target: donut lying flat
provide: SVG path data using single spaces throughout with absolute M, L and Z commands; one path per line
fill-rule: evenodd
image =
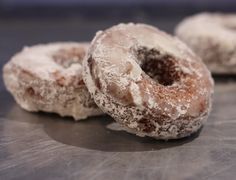
M 211 71 L 216 74 L 236 74 L 236 15 L 211 14 L 207 13 L 203 13 L 185 19 L 177 26 L 176 31 L 176 35 L 188 45 L 196 52 L 196 54 L 200 56 Z
M 83 119 L 87 117 L 101 114 L 101 112 L 96 105 L 89 94 L 87 89 L 82 79 L 82 60 L 88 48 L 88 43 L 51 43 L 53 44 L 40 45 L 24 48 L 21 52 L 17 54 L 4 66 L 3 73 L 4 81 L 7 88 L 14 97 L 17 103 L 24 109 L 30 111 L 41 111 L 58 113 L 62 116 L 73 116 L 75 120 Z
M 140 24 L 120 24 L 97 34 L 93 40 L 83 64 L 83 77 L 88 89 L 98 106 L 105 112 L 111 116 L 129 132 L 142 136 L 149 136 L 158 139 L 174 139 L 187 136 L 198 130 L 205 121 L 209 113 L 211 105 L 211 96 L 213 92 L 213 81 L 208 70 L 198 57 L 180 41 L 161 31 L 151 26 Z

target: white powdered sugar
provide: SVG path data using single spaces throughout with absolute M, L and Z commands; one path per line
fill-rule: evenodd
M 83 64 L 83 77 L 85 82 L 97 105 L 105 112 L 112 116 L 126 131 L 142 136 L 149 136 L 158 139 L 174 139 L 190 135 L 201 127 L 209 112 L 211 102 L 210 98 L 213 91 L 213 82 L 210 74 L 200 59 L 185 45 L 177 39 L 153 27 L 147 25 L 130 23 L 128 24 L 120 24 L 97 34 L 93 40 Z M 143 54 L 143 60 L 139 59 L 136 53 L 138 48 L 144 48 L 140 53 L 160 53 L 156 61 L 164 61 L 169 64 L 167 69 L 174 67 L 172 71 L 178 72 L 171 75 L 174 80 L 166 79 L 159 80 L 153 79 L 147 75 L 153 65 L 146 67 L 146 70 L 142 69 L 142 65 L 146 55 Z M 162 77 L 157 76 L 157 78 L 164 78 L 166 71 L 163 71 Z M 168 84 L 161 84 L 163 80 Z M 160 67 L 166 67 L 162 63 Z M 151 55 L 155 58 L 155 54 Z
M 4 67 L 3 74 L 5 84 L 7 88 L 12 94 L 19 105 L 23 108 L 29 111 L 41 111 L 58 113 L 62 116 L 72 116 L 75 120 L 84 119 L 90 116 L 102 114 L 101 110 L 96 105 L 93 101 L 82 79 L 82 59 L 88 48 L 88 43 L 81 43 L 68 42 L 64 43 L 55 43 L 38 45 L 30 47 L 26 47 L 12 58 Z
M 130 86 L 130 90 L 133 100 L 135 104 L 135 105 L 140 106 L 143 104 L 142 98 L 139 87 L 137 84 L 132 82 Z
M 220 74 L 225 74 L 236 73 L 236 37 L 235 33 L 236 21 L 236 15 L 234 14 L 207 13 L 202 13 L 189 17 L 183 20 L 177 27 L 175 31 L 177 36 L 189 46 L 195 53 L 201 57 L 204 62 L 213 73 Z

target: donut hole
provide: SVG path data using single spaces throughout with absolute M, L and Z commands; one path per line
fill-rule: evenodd
M 175 82 L 180 80 L 182 74 L 179 70 L 178 65 L 177 67 L 177 62 L 174 58 L 169 55 L 165 54 L 166 55 L 161 54 L 159 50 L 153 49 L 147 49 L 146 47 L 142 47 L 137 49 L 137 55 L 139 62 L 140 66 L 145 73 L 151 78 L 158 83 L 165 86 L 170 86 Z
M 61 49 L 59 50 L 54 53 L 52 57 L 55 63 L 56 63 L 64 68 L 68 68 L 73 64 L 81 64 L 83 59 L 85 55 L 85 50 L 84 52 L 83 48 L 79 48 L 73 47 L 75 48 Z

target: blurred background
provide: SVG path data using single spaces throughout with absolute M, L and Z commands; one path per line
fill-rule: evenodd
M 45 43 L 53 41 L 90 41 L 93 37 L 96 31 L 104 29 L 121 22 L 138 22 L 147 23 L 156 26 L 172 34 L 177 23 L 181 21 L 185 17 L 202 11 L 221 12 L 236 12 L 236 0 L 112 0 L 39 0 L 0 0 L 0 59 L 1 75 L 2 73 L 2 65 L 16 52 L 20 50 L 22 46 L 31 45 L 39 43 Z M 0 88 L 3 88 L 2 83 L 2 76 L 0 76 Z

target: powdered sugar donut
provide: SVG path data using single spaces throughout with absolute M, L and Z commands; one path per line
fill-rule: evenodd
M 7 88 L 14 97 L 17 103 L 24 109 L 30 111 L 37 111 L 54 112 L 59 114 L 62 116 L 73 116 L 75 120 L 83 119 L 87 117 L 101 114 L 101 112 L 92 99 L 82 79 L 82 60 L 88 48 L 88 43 L 77 43 L 69 42 L 67 43 L 55 43 L 39 45 L 24 48 L 23 50 L 14 56 L 12 58 L 4 67 L 3 72 L 4 81 Z
M 213 73 L 220 74 L 227 74 L 236 73 L 236 37 L 235 33 L 236 27 L 236 15 L 231 14 L 225 15 L 227 14 L 207 13 L 201 13 L 185 19 L 177 26 L 176 31 L 176 35 L 194 50 L 203 60 L 208 67 Z
M 210 110 L 211 104 L 211 96 L 213 92 L 213 81 L 208 70 L 199 58 L 193 52 L 177 39 L 151 26 L 142 24 L 131 24 L 120 24 L 104 31 L 98 32 L 91 44 L 83 64 L 83 77 L 88 89 L 98 106 L 105 112 L 111 116 L 129 132 L 142 136 L 149 136 L 158 139 L 173 139 L 187 136 L 199 129 L 206 120 Z

